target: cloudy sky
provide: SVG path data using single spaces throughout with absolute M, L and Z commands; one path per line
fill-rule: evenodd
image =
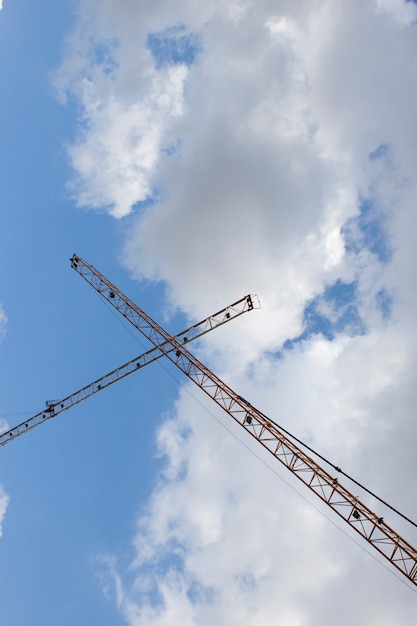
M 259 295 L 262 307 L 205 336 L 192 350 L 239 394 L 412 519 L 417 520 L 415 489 L 417 425 L 416 247 L 417 165 L 417 5 L 406 0 L 235 0 L 231 2 L 177 0 L 38 0 L 0 0 L 0 137 L 0 369 L 2 384 L 1 429 L 7 429 L 41 410 L 46 400 L 62 398 L 150 347 L 144 339 L 117 318 L 69 266 L 73 251 L 92 263 L 173 334 L 250 292 Z M 169 364 L 152 365 L 0 449 L 0 613 L 2 624 L 170 626 L 333 626 L 407 626 L 415 620 L 416 590 L 273 458 L 269 458 Z M 369 496 L 358 491 L 357 495 L 416 547 L 417 530 Z

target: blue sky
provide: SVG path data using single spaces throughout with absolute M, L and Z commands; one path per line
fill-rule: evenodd
M 207 336 L 196 348 L 198 355 L 243 396 L 413 518 L 417 517 L 411 478 L 415 472 L 415 245 L 415 122 L 417 58 L 414 3 L 387 0 L 344 3 L 278 3 L 271 14 L 269 2 L 237 2 L 233 11 L 209 2 L 195 9 L 188 3 L 69 0 L 65 2 L 4 0 L 0 15 L 1 136 L 0 237 L 0 319 L 1 417 L 10 427 L 41 410 L 46 400 L 62 398 L 149 348 L 147 342 L 120 320 L 69 266 L 73 251 L 92 263 L 173 334 L 248 293 L 258 293 L 263 307 Z M 409 623 L 415 609 L 414 594 L 335 527 L 341 524 L 303 499 L 312 500 L 255 448 L 204 400 L 170 366 L 154 364 L 0 449 L 0 529 L 0 613 L 2 624 L 203 625 L 284 623 L 311 626 L 333 624 L 334 610 L 342 608 L 341 624 Z M 400 520 L 387 516 L 388 522 L 415 545 L 416 534 Z
M 102 249 L 101 270 L 110 270 L 102 260 L 108 255 L 116 257 L 121 231 L 110 218 L 76 210 L 64 189 L 69 173 L 64 147 L 74 134 L 74 109 L 61 107 L 53 96 L 52 75 L 62 56 L 63 39 L 73 20 L 68 4 L 49 2 L 37 6 L 19 2 L 6 5 L 0 15 L 1 43 L 2 105 L 1 273 L 2 301 L 8 317 L 7 333 L 2 346 L 2 415 L 11 425 L 42 409 L 45 400 L 63 397 L 144 350 L 141 345 L 112 316 L 70 268 L 69 259 L 75 250 L 88 256 Z M 149 491 L 152 480 L 128 482 L 127 475 L 149 473 L 155 462 L 152 450 L 153 432 L 159 415 L 169 407 L 169 399 L 175 397 L 175 386 L 165 375 L 158 382 L 159 392 L 148 396 L 149 378 L 145 371 L 139 386 L 123 383 L 110 402 L 117 412 L 109 411 L 109 395 L 105 392 L 95 401 L 94 419 L 84 419 L 92 413 L 81 406 L 61 419 L 62 430 L 51 423 L 21 442 L 2 457 L 2 476 L 8 493 L 13 494 L 8 514 L 10 541 L 2 545 L 1 588 L 2 622 L 6 624 L 43 623 L 115 624 L 123 621 L 103 596 L 98 579 L 96 557 L 103 551 L 117 551 L 129 540 L 138 503 Z M 148 305 L 158 302 L 159 293 L 150 286 L 142 296 Z M 111 278 L 133 291 L 131 282 L 116 271 Z M 138 420 L 122 407 L 136 405 Z M 123 442 L 136 441 L 129 455 Z M 117 510 L 124 522 L 114 523 Z

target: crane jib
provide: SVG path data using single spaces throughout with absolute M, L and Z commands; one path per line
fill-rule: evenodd
M 352 528 L 358 533 L 411 582 L 417 586 L 417 550 L 384 522 L 383 518 L 375 513 L 342 485 L 336 477 L 332 476 L 310 457 L 284 432 L 275 424 L 227 385 L 193 355 L 177 338 L 172 336 L 97 270 L 75 254 L 71 260 L 72 267 L 146 337 L 191 380 L 198 386 L 231 417 L 253 437 L 296 477 L 301 481 Z
M 43 410 L 12 428 L 0 434 L 0 446 L 7 444 L 23 434 L 85 400 L 105 388 L 160 358 L 168 351 L 175 349 L 169 345 L 160 345 L 151 349 L 92 382 L 61 400 L 47 401 Z M 198 323 L 193 325 L 176 335 L 177 341 L 181 344 L 188 343 L 245 313 L 259 307 L 259 301 L 255 295 L 246 295 L 246 296 L 211 315 Z M 109 294 L 110 299 L 115 297 Z

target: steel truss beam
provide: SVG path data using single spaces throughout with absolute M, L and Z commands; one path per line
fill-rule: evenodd
M 72 267 L 106 299 L 192 381 L 210 397 L 255 439 L 371 545 L 410 581 L 417 586 L 417 550 L 384 522 L 383 518 L 376 514 L 321 467 L 276 426 L 247 401 L 235 392 L 186 349 L 181 341 L 171 336 L 157 323 L 97 270 L 75 254 L 71 260 Z
M 168 352 L 175 349 L 168 343 L 165 347 L 155 347 L 114 370 L 61 400 L 47 401 L 45 409 L 16 426 L 0 434 L 0 446 L 3 446 L 42 423 L 47 421 L 114 383 L 162 357 Z M 245 313 L 259 307 L 259 302 L 256 296 L 248 295 L 241 299 L 176 335 L 176 339 L 179 343 L 184 344 L 194 340 Z

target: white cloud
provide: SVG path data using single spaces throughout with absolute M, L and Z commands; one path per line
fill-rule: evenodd
M 6 332 L 7 316 L 3 308 L 0 303 L 0 340 L 3 338 Z
M 61 81 L 82 107 L 83 131 L 70 152 L 78 180 L 73 189 L 79 202 L 126 217 L 125 263 L 136 277 L 165 281 L 171 305 L 198 317 L 248 292 L 260 293 L 262 308 L 212 335 L 200 352 L 215 371 L 253 403 L 415 519 L 417 510 L 410 491 L 415 470 L 416 339 L 415 250 L 417 66 L 416 5 L 398 0 L 370 0 L 303 2 L 237 1 L 226 6 L 213 0 L 196 10 L 194 2 L 140 2 L 83 2 L 80 27 L 72 42 L 73 51 L 61 69 Z M 160 428 L 158 443 L 167 467 L 139 522 L 132 568 L 135 580 L 130 587 L 113 560 L 110 572 L 116 585 L 118 605 L 130 624 L 295 624 L 304 626 L 333 624 L 336 611 L 339 624 L 409 624 L 415 611 L 413 595 L 302 499 L 279 480 L 183 392 L 172 418 Z M 337 281 L 356 284 L 355 309 L 364 326 L 363 334 L 354 334 L 348 324 L 336 331 L 334 341 L 318 334 L 293 344 L 293 350 L 281 350 L 284 343 L 302 334 L 305 306 Z M 201 38 L 202 50 L 195 64 L 157 67 L 145 45 L 146 35 L 182 23 Z M 371 203 L 383 232 L 359 215 L 364 197 Z M 340 312 L 322 298 L 320 312 L 334 321 Z M 377 236 L 387 238 L 392 256 L 378 255 Z M 411 530 L 389 513 L 387 521 L 408 537 Z M 155 192 L 154 204 L 135 211 L 134 204 Z M 381 310 L 381 293 L 390 298 L 391 313 Z M 95 51 L 85 49 L 85 23 Z
M 97 209 L 104 209 L 117 218 L 127 215 L 135 203 L 146 201 L 153 196 L 152 179 L 162 150 L 169 147 L 169 130 L 174 120 L 182 115 L 184 82 L 187 75 L 186 65 L 157 69 L 149 52 L 137 53 L 137 49 L 142 45 L 140 29 L 135 35 L 136 41 L 121 39 L 117 29 L 109 35 L 87 31 L 80 27 L 80 31 L 73 35 L 68 45 L 72 52 L 57 75 L 56 86 L 61 99 L 65 102 L 69 94 L 76 97 L 80 105 L 81 128 L 77 142 L 69 148 L 69 155 L 76 175 L 69 188 L 80 206 Z
M 309 495 L 278 467 L 278 477 L 266 469 L 247 449 L 242 447 L 190 398 L 183 394 L 179 400 L 179 417 L 165 423 L 159 434 L 159 446 L 167 455 L 166 478 L 155 491 L 144 516 L 140 519 L 136 539 L 136 556 L 132 565 L 137 577 L 132 589 L 117 574 L 119 605 L 131 624 L 265 624 L 284 623 L 301 625 L 331 623 L 337 608 L 343 608 L 337 622 L 347 626 L 353 619 L 365 614 L 364 624 L 373 624 L 381 616 L 405 625 L 413 613 L 413 596 L 376 564 L 345 536 L 337 532 L 330 522 L 303 501 L 300 495 Z M 345 341 L 334 347 L 323 342 L 310 346 L 306 358 L 302 353 L 289 356 L 290 364 L 260 363 L 260 371 L 255 380 L 233 380 L 233 387 L 245 390 L 250 399 L 344 467 L 365 469 L 370 483 L 381 488 L 378 478 L 389 455 L 388 441 L 385 450 L 369 442 L 369 427 L 378 441 L 392 419 L 391 411 L 403 390 L 395 383 L 408 364 L 392 364 L 392 351 L 386 363 L 367 362 L 376 382 L 370 394 L 363 370 L 357 364 L 365 352 L 356 341 Z M 401 451 L 407 459 L 413 459 L 413 443 Z M 271 466 L 266 456 L 249 442 L 249 448 Z M 300 493 L 293 493 L 280 479 L 288 481 Z M 362 459 L 364 438 L 370 459 Z M 381 399 L 390 397 L 390 405 L 383 409 Z M 382 358 L 387 345 L 381 345 L 378 354 Z M 294 377 L 297 381 L 298 396 L 294 397 Z
M 6 494 L 2 485 L 0 485 L 0 538 L 2 535 L 2 525 L 10 499 L 8 495 Z
M 145 102 L 133 103 L 123 103 L 111 94 L 106 100 L 94 103 L 94 112 L 91 116 L 94 121 L 76 145 L 69 149 L 72 164 L 78 174 L 77 179 L 71 184 L 80 205 L 98 208 L 105 207 L 113 215 L 120 218 L 129 213 L 133 204 L 152 198 L 151 177 L 155 170 L 161 148 L 163 134 L 170 117 L 174 117 L 181 114 L 183 84 L 186 73 L 185 68 L 181 67 L 167 70 L 162 73 L 150 72 L 149 80 L 151 83 L 150 92 Z

